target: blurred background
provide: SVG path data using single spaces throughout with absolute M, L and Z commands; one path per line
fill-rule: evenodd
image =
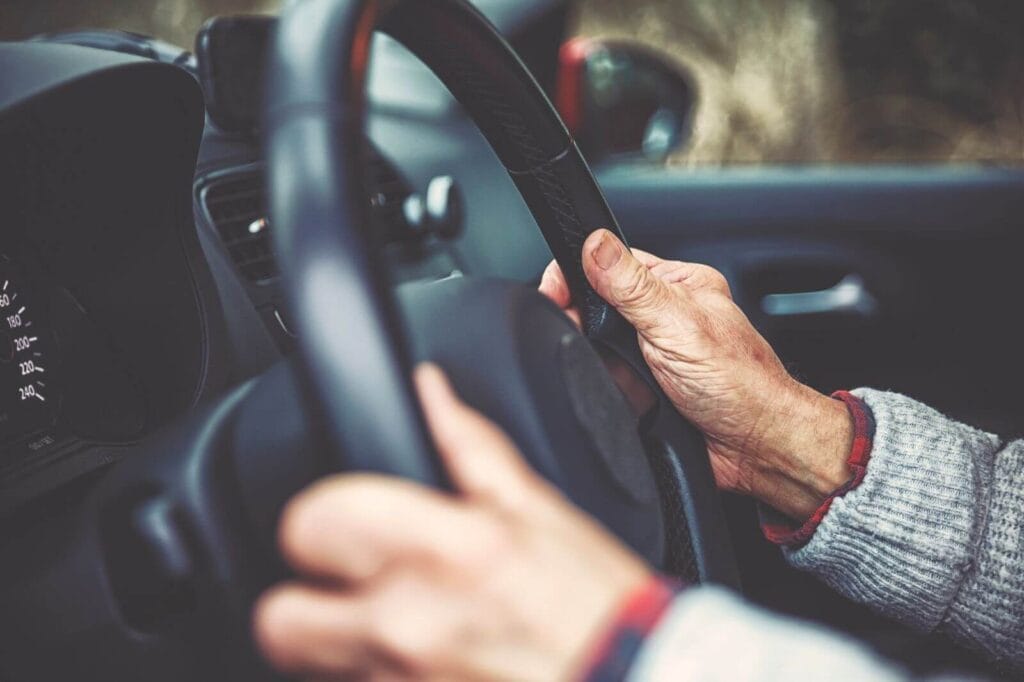
M 579 35 L 629 41 L 648 46 L 694 81 L 697 100 L 689 142 L 669 157 L 668 163 L 689 165 L 793 163 L 926 162 L 980 161 L 1013 165 L 1024 159 L 1024 49 L 1024 4 L 1018 0 L 579 0 L 574 6 L 573 32 Z M 0 39 L 17 39 L 40 33 L 79 27 L 117 28 L 151 35 L 188 47 L 203 19 L 216 14 L 276 12 L 279 0 L 5 0 L 0 5 Z

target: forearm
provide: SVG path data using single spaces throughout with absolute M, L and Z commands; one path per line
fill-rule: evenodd
M 792 564 L 816 575 L 841 593 L 921 631 L 942 631 L 994 658 L 1018 667 L 1024 664 L 1024 573 L 1019 562 L 1024 554 L 1024 442 L 1001 443 L 998 438 L 957 423 L 906 397 L 873 391 L 857 391 L 874 415 L 875 427 L 871 460 L 861 486 L 835 502 L 807 545 L 786 552 Z

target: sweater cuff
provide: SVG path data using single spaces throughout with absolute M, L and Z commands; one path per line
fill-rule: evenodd
M 945 618 L 970 567 L 988 504 L 988 482 L 992 480 L 994 455 L 1001 445 L 997 437 L 956 423 L 924 405 L 898 394 L 859 389 L 856 393 L 872 412 L 876 423 L 872 460 L 861 485 L 844 497 L 838 498 L 806 546 L 784 551 L 792 565 L 812 573 L 839 592 L 919 630 L 933 631 Z
M 676 597 L 679 587 L 673 583 L 658 577 L 654 577 L 626 598 L 608 629 L 598 641 L 588 660 L 588 664 L 580 679 L 584 682 L 618 682 L 625 679 L 647 637 L 655 628 Z
M 875 658 L 869 650 L 846 637 L 826 631 L 823 627 L 793 620 L 747 604 L 741 598 L 718 587 L 701 586 L 690 589 L 676 599 L 656 629 L 648 638 L 625 679 L 629 682 L 662 682 L 688 680 L 742 682 L 772 682 L 780 680 L 870 680 L 874 682 L 894 682 L 908 679 L 901 672 Z
M 847 463 L 852 475 L 849 481 L 831 494 L 803 525 L 795 526 L 780 515 L 769 510 L 762 510 L 762 529 L 766 538 L 775 544 L 793 548 L 801 547 L 810 540 L 830 509 L 834 501 L 859 486 L 865 477 L 872 449 L 875 429 L 875 422 L 871 411 L 863 401 L 846 391 L 833 393 L 832 397 L 845 403 L 853 421 L 854 429 L 853 443 Z

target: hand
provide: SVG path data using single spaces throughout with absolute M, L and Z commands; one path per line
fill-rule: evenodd
M 751 495 L 799 521 L 808 518 L 826 497 L 850 478 L 846 462 L 852 443 L 852 423 L 844 405 L 801 384 L 788 373 L 770 346 L 733 301 L 727 280 L 717 271 L 706 266 L 661 259 L 639 250 L 630 251 L 609 232 L 603 229 L 590 236 L 583 249 L 583 267 L 592 287 L 637 329 L 640 348 L 658 383 L 677 409 L 704 433 L 717 484 L 725 490 Z M 539 288 L 579 324 L 564 276 L 556 263 L 549 265 Z
M 528 468 L 509 439 L 495 426 L 457 399 L 440 370 L 427 366 L 417 371 L 417 383 L 431 431 L 459 495 L 454 497 L 397 480 L 365 475 L 336 477 L 316 485 L 288 504 L 280 528 L 280 545 L 287 560 L 305 579 L 274 588 L 261 599 L 254 614 L 255 635 L 266 657 L 284 673 L 321 679 L 345 678 L 450 680 L 565 679 L 577 676 L 594 641 L 627 595 L 652 579 L 649 568 Z

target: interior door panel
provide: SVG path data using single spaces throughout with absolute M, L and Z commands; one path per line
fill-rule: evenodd
M 1017 298 L 1024 289 L 1020 257 L 1024 250 L 1024 171 L 977 167 L 847 168 L 814 169 L 667 170 L 607 169 L 601 183 L 630 240 L 636 245 L 667 257 L 704 262 L 719 268 L 729 279 L 736 299 L 797 375 L 823 391 L 866 386 L 901 391 L 968 422 L 1005 434 L 1017 433 L 1023 423 L 1024 331 Z
M 1024 171 L 978 167 L 876 168 L 639 169 L 607 167 L 599 178 L 631 244 L 665 257 L 707 263 L 727 276 L 735 298 L 797 377 L 825 392 L 864 386 L 903 392 L 969 423 L 1010 436 L 1024 427 L 1024 334 L 1019 301 L 1024 285 L 1020 256 L 1024 251 Z M 727 502 L 746 594 L 770 607 L 841 627 L 918 670 L 979 666 L 978 659 L 950 644 L 917 638 L 788 567 L 777 550 L 760 536 L 753 503 L 731 496 Z

